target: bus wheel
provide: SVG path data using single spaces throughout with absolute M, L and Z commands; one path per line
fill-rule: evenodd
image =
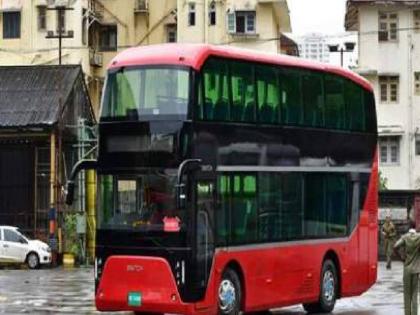
M 218 290 L 218 313 L 224 315 L 236 315 L 240 314 L 241 302 L 242 297 L 241 288 L 241 284 L 238 276 L 236 272 L 228 267 L 223 273 L 221 281 Z
M 321 289 L 320 296 L 318 302 L 314 303 L 307 304 L 303 304 L 304 309 L 309 313 L 329 313 L 333 311 L 335 304 L 337 296 L 338 288 L 338 281 L 337 272 L 336 268 L 334 264 L 331 260 L 327 259 L 323 264 L 322 268 L 321 277 Z

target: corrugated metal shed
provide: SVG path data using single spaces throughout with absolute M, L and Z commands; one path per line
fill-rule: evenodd
M 54 125 L 59 120 L 59 116 L 61 112 L 60 108 L 66 104 L 72 90 L 82 70 L 79 65 L 67 65 L 59 66 L 55 65 L 53 66 L 8 66 L 0 67 L 0 128 L 23 127 L 46 127 Z

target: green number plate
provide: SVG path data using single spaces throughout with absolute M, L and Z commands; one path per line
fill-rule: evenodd
M 131 306 L 141 306 L 142 300 L 142 296 L 140 292 L 129 292 L 128 295 L 128 305 Z

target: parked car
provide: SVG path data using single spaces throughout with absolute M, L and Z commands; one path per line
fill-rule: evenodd
M 51 249 L 47 244 L 39 240 L 31 240 L 22 234 L 17 227 L 7 226 L 0 226 L 0 263 L 26 263 L 30 269 L 37 269 L 42 265 L 51 264 Z

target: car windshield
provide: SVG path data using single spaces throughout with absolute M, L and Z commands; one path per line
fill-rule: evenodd
M 32 239 L 25 234 L 19 229 L 18 229 L 15 231 L 28 241 Z
M 184 213 L 175 210 L 174 191 L 176 176 L 176 169 L 168 169 L 164 171 L 150 171 L 146 174 L 142 174 L 134 176 L 104 175 L 100 175 L 98 179 L 99 183 L 98 187 L 99 201 L 98 219 L 99 229 L 150 231 L 164 231 L 166 222 L 174 223 L 180 230 L 186 227 L 186 218 Z
M 101 115 L 101 119 L 111 118 L 113 119 L 117 118 L 127 120 L 161 120 L 169 117 L 174 118 L 185 119 L 188 108 L 189 82 L 189 70 L 185 69 L 165 67 L 161 67 L 143 68 L 122 68 L 108 74 Z

